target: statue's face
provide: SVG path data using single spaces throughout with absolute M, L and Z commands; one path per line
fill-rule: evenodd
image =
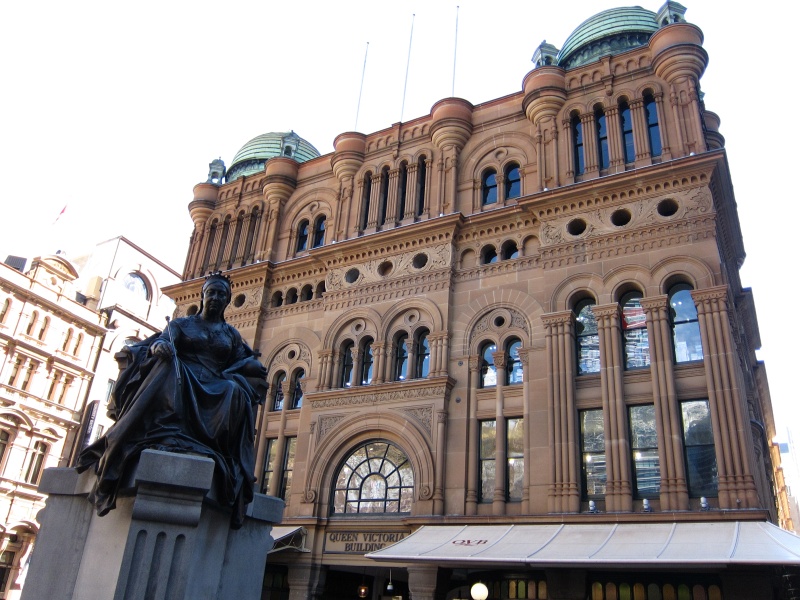
M 221 282 L 212 281 L 203 289 L 203 300 L 204 306 L 209 310 L 220 312 L 226 307 L 230 300 L 230 292 L 225 284 Z

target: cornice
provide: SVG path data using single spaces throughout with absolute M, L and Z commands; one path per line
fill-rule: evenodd
M 438 377 L 425 379 L 360 386 L 306 394 L 306 399 L 312 411 L 336 407 L 350 407 L 391 404 L 399 402 L 407 403 L 414 400 L 429 399 L 441 399 L 448 400 L 451 391 L 455 384 L 455 380 L 449 377 Z

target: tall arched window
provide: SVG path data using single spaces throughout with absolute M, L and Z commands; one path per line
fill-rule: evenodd
M 39 315 L 38 311 L 33 311 L 30 317 L 26 330 L 26 335 L 31 336 L 33 335 L 37 324 L 38 323 Z
M 353 355 L 354 343 L 349 340 L 343 344 L 340 352 L 341 370 L 341 374 L 339 384 L 341 388 L 351 387 L 352 383 L 352 375 L 354 366 Z
M 309 224 L 308 220 L 304 219 L 299 223 L 297 231 L 297 237 L 296 252 L 302 252 L 307 250 L 308 244 L 308 232 Z
M 380 198 L 377 225 L 381 226 L 385 224 L 387 220 L 388 199 L 389 193 L 389 167 L 385 165 L 381 171 L 380 190 Z
M 406 379 L 408 364 L 408 354 L 407 347 L 408 335 L 405 333 L 401 333 L 395 338 L 394 347 L 393 381 L 402 381 Z
M 633 128 L 631 113 L 629 106 L 627 102 L 622 102 L 619 106 L 620 123 L 623 149 L 624 161 L 626 164 L 635 162 L 635 150 Z
M 367 337 L 361 345 L 360 360 L 360 385 L 368 385 L 372 382 L 373 376 L 373 364 L 374 360 L 372 348 L 373 339 Z
M 400 166 L 398 176 L 397 203 L 397 213 L 394 217 L 398 220 L 402 220 L 405 214 L 406 206 L 406 195 L 407 191 L 408 167 L 407 162 L 403 161 Z
M 583 133 L 582 123 L 578 114 L 574 113 L 571 119 L 571 129 L 573 141 L 573 148 L 574 170 L 576 176 L 584 173 L 585 167 L 584 156 Z
M 62 346 L 61 350 L 65 352 L 70 346 L 74 333 L 72 328 L 69 328 L 66 333 Z
M 486 206 L 497 202 L 497 188 L 496 171 L 492 169 L 488 169 L 482 174 L 481 181 L 481 191 L 482 205 Z
M 513 199 L 519 197 L 521 194 L 521 179 L 519 166 L 515 163 L 511 163 L 505 167 L 504 174 L 505 200 Z
M 598 163 L 599 169 L 604 170 L 608 169 L 609 165 L 609 156 L 608 133 L 606 117 L 604 111 L 598 107 L 595 111 L 595 119 L 597 134 L 597 147 Z
M 326 226 L 326 215 L 320 215 L 315 221 L 314 226 L 312 247 L 315 248 L 320 247 L 324 245 L 325 232 Z
M 243 260 L 243 264 L 250 260 L 254 254 L 255 234 L 260 215 L 259 207 L 254 207 L 250 215 L 250 219 L 245 246 L 245 250 Z
M 620 301 L 622 309 L 622 321 L 621 325 L 624 345 L 623 361 L 625 370 L 648 367 L 650 363 L 649 344 L 646 322 L 646 316 L 641 305 L 642 294 L 636 290 L 625 294 Z
M 523 382 L 523 369 L 521 360 L 519 354 L 522 344 L 518 338 L 513 338 L 506 343 L 506 377 L 505 381 L 506 385 L 519 384 Z
M 481 264 L 489 264 L 494 263 L 498 261 L 498 256 L 494 246 L 490 245 L 486 245 L 481 251 Z
M 417 172 L 416 195 L 416 216 L 420 216 L 424 213 L 425 200 L 426 178 L 426 160 L 425 156 L 420 156 L 417 162 Z
M 506 260 L 518 258 L 519 254 L 518 246 L 514 240 L 508 240 L 504 242 L 501 248 L 501 259 Z
M 306 284 L 301 290 L 299 299 L 302 301 L 310 301 L 313 297 L 313 288 L 311 284 Z
M 371 201 L 371 190 L 372 172 L 368 171 L 364 176 L 363 180 L 362 201 L 362 206 L 361 221 L 359 224 L 361 230 L 366 229 L 369 217 Z
M 703 360 L 703 351 L 696 307 L 691 294 L 691 286 L 684 283 L 678 283 L 669 289 L 669 299 L 671 323 L 673 334 L 673 349 L 675 362 L 679 363 Z
M 4 464 L 4 460 L 10 441 L 10 435 L 8 431 L 4 430 L 0 430 L 0 473 L 2 473 L 2 468 Z
M 596 373 L 600 371 L 600 363 L 599 340 L 597 323 L 592 308 L 596 303 L 591 299 L 585 299 L 578 302 L 575 306 L 574 311 L 576 315 L 576 343 L 578 375 L 590 373 Z
M 645 116 L 647 124 L 648 138 L 651 156 L 656 157 L 660 156 L 662 152 L 659 123 L 658 118 L 656 103 L 651 93 L 644 96 L 644 104 Z
M 497 378 L 496 368 L 494 364 L 494 354 L 497 349 L 495 343 L 488 342 L 481 346 L 480 355 L 481 372 L 480 379 L 480 387 L 484 388 L 496 386 Z
M 272 386 L 273 394 L 272 411 L 280 411 L 283 409 L 284 397 L 284 383 L 286 379 L 286 375 L 282 370 L 274 377 Z
M 49 328 L 50 321 L 50 317 L 45 317 L 43 321 L 42 325 L 37 336 L 40 341 L 44 340 Z
M 48 450 L 48 446 L 44 442 L 38 441 L 34 445 L 29 454 L 29 458 L 24 478 L 25 482 L 35 485 L 38 484 L 41 475 L 44 462 Z
M 430 367 L 430 347 L 428 337 L 429 333 L 427 329 L 421 329 L 416 335 L 414 347 L 414 355 L 415 361 L 414 378 L 424 378 L 429 375 Z
M 236 220 L 236 224 L 232 246 L 231 245 L 232 250 L 228 263 L 229 270 L 233 266 L 235 259 L 241 256 L 239 249 L 244 221 L 244 211 L 240 211 Z
M 6 298 L 0 307 L 0 324 L 5 322 L 7 316 L 11 305 L 11 301 L 10 298 Z
M 302 407 L 304 393 L 302 387 L 302 381 L 305 376 L 305 371 L 302 369 L 298 369 L 293 376 L 291 390 L 292 395 L 291 404 L 291 409 L 297 409 Z
M 224 220 L 220 240 L 219 246 L 215 263 L 215 267 L 219 268 L 223 260 L 230 229 L 230 225 L 231 219 L 230 215 L 227 215 Z
M 414 477 L 412 468 L 406 454 L 398 447 L 390 442 L 375 440 L 363 444 L 349 455 L 337 471 L 333 486 L 331 513 L 336 514 L 378 514 L 382 513 L 405 514 L 410 513 L 413 499 Z

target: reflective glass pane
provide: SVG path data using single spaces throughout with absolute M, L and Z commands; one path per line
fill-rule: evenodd
M 512 501 L 518 501 L 522 500 L 523 494 L 524 460 L 521 458 L 508 458 L 508 499 Z
M 600 372 L 600 362 L 599 339 L 597 328 L 597 322 L 592 309 L 595 303 L 585 301 L 576 305 L 576 339 L 578 354 L 578 374 L 595 373 Z
M 496 445 L 496 421 L 481 421 L 481 443 L 480 458 L 494 458 Z
M 641 293 L 635 292 L 625 295 L 622 299 L 622 326 L 625 349 L 625 368 L 630 369 L 647 367 L 650 363 L 648 334 L 646 327 L 646 316 L 641 305 Z

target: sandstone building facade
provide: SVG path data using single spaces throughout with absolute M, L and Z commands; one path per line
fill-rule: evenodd
M 262 491 L 285 498 L 287 511 L 266 571 L 264 598 L 318 598 L 391 597 L 422 599 L 468 597 L 471 584 L 485 581 L 493 598 L 779 598 L 798 561 L 764 551 L 753 561 L 740 555 L 791 524 L 786 505 L 776 494 L 774 428 L 764 367 L 754 356 L 760 342 L 751 291 L 741 286 L 738 271 L 745 256 L 719 120 L 704 104 L 699 82 L 708 61 L 701 30 L 684 19 L 685 7 L 670 1 L 655 12 L 636 7 L 604 11 L 581 24 L 559 50 L 543 42 L 520 92 L 475 106 L 459 97 L 440 100 L 426 116 L 369 134 L 343 132 L 325 157 L 294 132 L 265 134 L 247 143 L 226 172 L 221 160 L 212 162 L 208 181 L 197 185 L 189 209 L 195 226 L 181 283 L 167 289 L 182 316 L 197 312 L 203 274 L 220 268 L 233 278 L 233 300 L 226 317 L 261 354 L 270 376 L 270 396 L 257 418 L 258 485 Z

